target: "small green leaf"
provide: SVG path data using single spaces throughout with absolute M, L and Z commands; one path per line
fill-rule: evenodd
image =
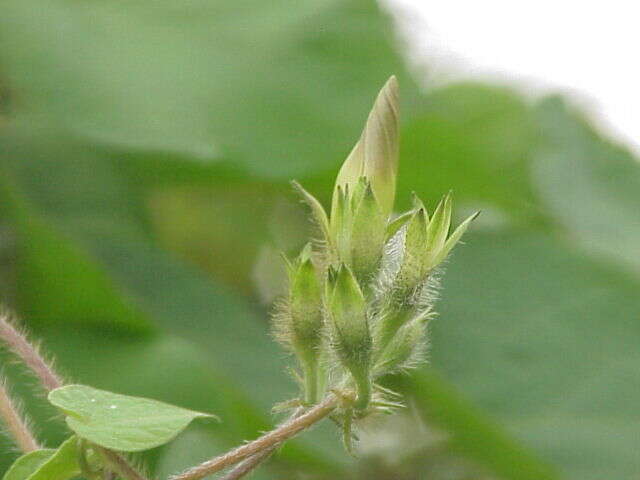
M 96 389 L 81 385 L 70 385 L 52 391 L 49 395 L 49 401 L 68 415 L 66 424 L 79 436 L 94 443 L 113 450 L 131 452 L 147 450 L 167 443 L 182 431 L 194 419 L 200 417 L 212 417 L 210 415 L 181 408 L 153 400 L 122 395 Z
M 78 443 L 78 438 L 73 436 L 67 440 L 33 473 L 26 478 L 26 480 L 67 480 L 75 477 L 80 474 L 80 467 L 78 461 L 79 454 Z
M 56 452 L 52 449 L 43 449 L 30 452 L 18 458 L 8 470 L 2 478 L 2 480 L 26 480 L 31 475 Z

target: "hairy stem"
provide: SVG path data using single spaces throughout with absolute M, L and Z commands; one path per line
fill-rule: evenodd
M 317 361 L 307 361 L 304 366 L 305 399 L 306 404 L 313 404 L 317 401 L 318 393 L 318 365 Z
M 354 378 L 356 383 L 357 391 L 357 398 L 354 407 L 358 410 L 364 410 L 369 404 L 371 397 L 371 380 L 368 374 Z
M 218 480 L 237 480 L 248 474 L 265 461 L 269 459 L 279 446 L 280 445 L 275 445 L 243 460 L 235 467 Z M 305 411 L 304 407 L 299 407 L 283 424 L 301 416 Z
M 278 449 L 278 445 L 266 449 L 254 455 L 249 457 L 242 461 L 230 471 L 217 480 L 238 480 L 251 472 L 270 457 Z
M 30 430 L 27 423 L 20 414 L 20 410 L 11 397 L 6 387 L 4 380 L 0 380 L 0 417 L 4 420 L 7 430 L 14 440 L 16 444 L 23 453 L 28 453 L 39 449 L 40 447 Z
M 311 408 L 299 417 L 290 420 L 270 432 L 251 442 L 236 448 L 227 453 L 207 461 L 180 474 L 173 476 L 171 480 L 199 480 L 256 454 L 264 452 L 291 438 L 328 416 L 338 406 L 338 399 L 335 395 L 331 394 L 320 403 Z
M 0 337 L 7 345 L 9 349 L 25 363 L 40 381 L 43 387 L 46 391 L 50 391 L 60 387 L 64 384 L 60 378 L 39 352 L 37 347 L 29 342 L 24 334 L 15 327 L 6 314 L 0 314 Z

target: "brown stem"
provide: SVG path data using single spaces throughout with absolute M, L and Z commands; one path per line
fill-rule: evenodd
M 21 417 L 19 408 L 12 399 L 6 387 L 4 380 L 0 380 L 0 416 L 4 421 L 8 431 L 15 441 L 17 445 L 23 453 L 28 453 L 39 449 L 40 447 L 30 430 L 25 420 Z
M 336 395 L 330 394 L 320 403 L 310 409 L 299 417 L 290 420 L 268 433 L 249 443 L 236 448 L 223 455 L 216 457 L 171 478 L 171 480 L 199 480 L 247 458 L 275 447 L 313 425 L 328 416 L 337 407 L 338 401 Z
M 60 378 L 39 352 L 37 347 L 29 342 L 24 334 L 17 329 L 9 319 L 8 315 L 0 313 L 0 338 L 6 343 L 10 350 L 22 360 L 32 371 L 40 381 L 46 391 L 50 391 L 60 387 L 64 384 Z
M 279 446 L 280 445 L 275 445 L 243 460 L 231 470 L 217 480 L 237 480 L 245 476 L 265 461 L 269 459 Z M 304 407 L 299 407 L 284 423 L 288 422 L 302 415 L 305 411 Z
M 278 449 L 278 444 L 245 459 L 238 464 L 231 470 L 223 476 L 217 480 L 238 480 L 251 472 L 270 457 Z

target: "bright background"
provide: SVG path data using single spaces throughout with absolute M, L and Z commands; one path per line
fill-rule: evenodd
M 634 60 L 637 55 L 638 34 L 636 26 L 637 6 L 627 1 L 591 2 L 541 0 L 532 4 L 494 0 L 483 2 L 456 2 L 409 0 L 385 0 L 385 4 L 396 20 L 402 34 L 407 41 L 412 61 L 422 70 L 425 86 L 466 78 L 483 79 L 512 86 L 525 95 L 539 96 L 550 91 L 561 90 L 591 112 L 592 119 L 637 150 L 640 146 L 640 99 L 636 87 L 640 82 L 640 69 Z
M 458 219 L 480 208 L 484 211 L 447 266 L 437 320 L 432 324 L 430 364 L 405 377 L 389 378 L 387 383 L 407 394 L 407 410 L 364 427 L 359 458 L 344 455 L 332 424 L 315 429 L 286 447 L 253 478 L 414 480 L 489 479 L 636 479 L 640 470 L 638 413 L 640 246 L 640 166 L 628 148 L 639 138 L 632 50 L 639 40 L 622 2 L 596 7 L 540 2 L 527 10 L 516 4 L 397 3 L 392 15 L 371 0 L 231 1 L 193 0 L 4 0 L 0 5 L 0 299 L 15 310 L 71 380 L 124 393 L 147 396 L 221 416 L 223 423 L 196 422 L 180 439 L 145 456 L 150 469 L 161 478 L 255 436 L 272 425 L 271 405 L 295 395 L 295 383 L 285 374 L 286 357 L 269 337 L 268 306 L 283 284 L 279 252 L 293 253 L 310 233 L 304 210 L 287 182 L 294 177 L 327 204 L 335 174 L 359 134 L 376 92 L 392 72 L 398 75 L 402 93 L 402 137 L 398 208 L 406 208 L 413 190 L 432 208 L 442 194 L 453 188 Z M 67 432 L 19 368 L 2 355 L 2 366 L 46 444 L 55 447 Z M 0 471 L 17 455 L 3 437 Z

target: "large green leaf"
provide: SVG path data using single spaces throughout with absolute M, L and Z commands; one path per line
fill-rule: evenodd
M 558 474 L 552 466 L 538 458 L 527 446 L 515 439 L 483 411 L 465 398 L 463 394 L 455 389 L 432 368 L 425 367 L 419 371 L 396 379 L 401 389 L 411 401 L 417 411 L 431 427 L 446 434 L 446 444 L 450 450 L 467 459 L 473 460 L 482 470 L 491 472 L 499 478 L 507 480 L 554 480 L 559 478 Z
M 5 0 L 0 6 L 0 42 L 7 47 L 2 52 L 2 73 L 26 101 L 19 103 L 90 143 L 107 145 L 123 152 L 145 152 L 206 162 L 230 162 L 254 175 L 284 179 L 326 169 L 348 154 L 377 90 L 392 73 L 400 74 L 407 101 L 411 83 L 404 73 L 405 67 L 394 49 L 388 19 L 371 0 L 328 1 L 306 0 L 293 4 L 286 0 L 271 1 L 211 2 L 206 0 L 105 2 L 89 2 L 79 6 L 63 0 L 40 0 L 28 2 Z
M 607 478 L 632 479 L 640 468 L 640 458 L 637 454 L 638 432 L 636 421 L 640 392 L 634 379 L 640 363 L 637 341 L 640 336 L 638 282 L 617 268 L 604 265 L 549 237 L 527 233 L 502 234 L 468 235 L 467 245 L 458 248 L 445 275 L 443 300 L 439 308 L 441 316 L 432 327 L 432 363 L 479 406 L 492 415 L 511 433 L 572 478 L 584 480 Z M 422 391 L 429 403 L 429 384 Z
M 549 98 L 540 104 L 538 111 L 539 126 L 543 134 L 541 144 L 535 159 L 535 180 L 542 200 L 551 214 L 581 247 L 607 261 L 612 261 L 636 275 L 640 275 L 640 163 L 629 151 L 600 136 L 558 98 Z
M 91 442 L 116 451 L 134 452 L 147 450 L 167 443 L 184 430 L 190 422 L 199 417 L 210 417 L 210 415 L 178 407 L 154 400 L 118 394 L 82 385 L 68 385 L 52 391 L 48 397 L 50 402 L 66 414 L 68 427 L 79 436 Z
M 409 204 L 409 192 L 415 191 L 428 201 L 430 206 L 446 192 L 453 189 L 456 197 L 467 202 L 475 209 L 489 207 L 500 211 L 520 223 L 540 220 L 541 214 L 536 204 L 529 179 L 528 164 L 535 142 L 535 124 L 532 110 L 523 99 L 509 89 L 469 83 L 453 85 L 431 91 L 422 101 L 420 114 L 405 126 L 402 132 L 402 153 L 399 172 L 399 204 Z
M 25 454 L 16 460 L 7 471 L 3 477 L 3 480 L 25 480 L 32 474 L 38 470 L 38 468 L 55 454 L 56 450 L 50 449 L 41 449 Z

